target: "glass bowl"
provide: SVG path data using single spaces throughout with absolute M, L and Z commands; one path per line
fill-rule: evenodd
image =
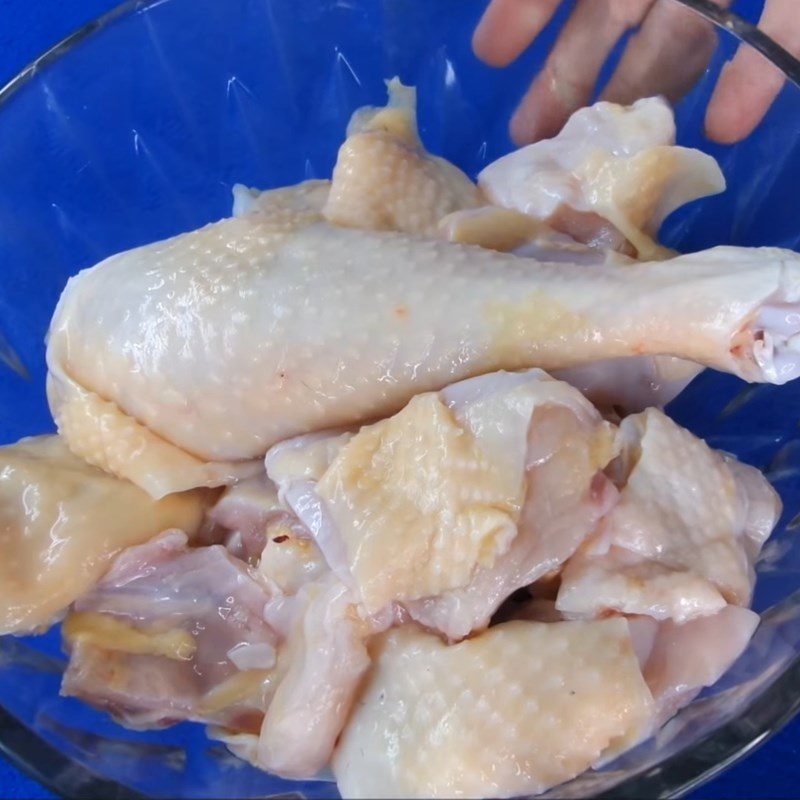
M 384 78 L 396 75 L 419 88 L 421 130 L 426 144 L 472 173 L 510 148 L 506 126 L 510 113 L 565 17 L 567 3 L 538 43 L 512 68 L 497 72 L 477 63 L 470 50 L 470 33 L 486 2 L 477 0 L 141 0 L 127 3 L 75 34 L 24 72 L 0 94 L 0 443 L 53 429 L 44 396 L 44 336 L 53 307 L 68 276 L 114 252 L 190 229 L 229 214 L 234 182 L 266 188 L 329 175 L 352 109 L 385 99 Z M 783 497 L 786 513 L 760 559 L 755 606 L 764 619 L 747 651 L 720 683 L 699 698 L 651 740 L 604 769 L 554 790 L 558 797 L 658 797 L 679 795 L 719 772 L 784 724 L 800 708 L 800 551 L 792 541 L 800 522 L 800 381 L 783 388 L 747 386 L 730 377 L 706 371 L 671 407 L 672 415 L 711 443 L 765 470 Z M 14 761 L 57 792 L 82 798 L 332 796 L 331 784 L 286 782 L 253 769 L 206 739 L 200 726 L 182 725 L 162 732 L 134 733 L 57 691 L 64 663 L 57 630 L 41 638 L 0 638 L 0 747 Z M 684 251 L 723 243 L 799 246 L 795 191 L 800 182 L 800 91 L 788 85 L 755 136 L 734 147 L 716 146 L 702 139 L 703 111 L 718 72 L 737 44 L 726 31 L 707 73 L 677 110 L 681 144 L 702 146 L 718 158 L 729 182 L 728 193 L 693 205 L 668 220 L 662 238 Z M 753 1 L 735 7 L 752 13 Z

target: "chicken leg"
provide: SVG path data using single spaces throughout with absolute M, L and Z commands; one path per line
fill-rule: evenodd
M 800 297 L 800 256 L 786 250 L 719 248 L 666 261 L 608 268 L 545 264 L 479 248 L 416 236 L 338 228 L 317 220 L 316 212 L 284 210 L 226 220 L 182 236 L 117 255 L 70 280 L 54 315 L 48 347 L 49 397 L 58 428 L 72 449 L 91 463 L 133 481 L 155 496 L 196 486 L 227 484 L 247 473 L 271 444 L 293 435 L 337 425 L 348 425 L 392 414 L 415 395 L 480 373 L 537 366 L 551 371 L 600 359 L 646 354 L 665 354 L 689 359 L 756 381 L 783 383 L 799 374 L 797 304 Z

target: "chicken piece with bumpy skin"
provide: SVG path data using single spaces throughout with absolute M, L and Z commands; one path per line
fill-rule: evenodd
M 279 444 L 266 455 L 267 470 L 282 496 L 310 531 L 332 569 L 371 614 L 398 605 L 429 627 L 455 640 L 487 625 L 493 612 L 508 595 L 557 567 L 573 553 L 613 503 L 617 493 L 601 471 L 614 456 L 614 430 L 576 390 L 536 369 L 518 373 L 498 373 L 456 383 L 441 392 L 418 395 L 399 414 L 351 433 L 313 434 Z
M 513 374 L 503 373 L 475 378 L 447 388 L 441 394 L 453 412 L 464 416 L 472 428 L 488 438 L 494 438 L 500 453 L 512 445 L 524 447 L 524 498 L 517 521 L 517 534 L 508 548 L 491 565 L 479 564 L 465 584 L 406 604 L 411 617 L 454 640 L 488 625 L 491 615 L 511 593 L 558 569 L 592 532 L 617 499 L 617 492 L 602 471 L 616 453 L 613 430 L 578 392 L 566 384 L 553 381 L 537 370 Z M 523 398 L 530 402 L 528 424 L 515 431 L 509 423 L 508 410 L 519 412 L 525 408 Z M 495 428 L 504 432 L 506 442 L 494 432 Z
M 733 372 L 749 380 L 783 383 L 800 373 L 796 307 L 800 297 L 800 257 L 786 250 L 721 248 L 664 262 L 617 268 L 550 265 L 469 246 L 401 234 L 353 230 L 313 222 L 313 215 L 282 211 L 225 220 L 189 234 L 117 255 L 70 280 L 54 315 L 48 344 L 49 400 L 59 429 L 72 450 L 88 461 L 136 483 L 155 496 L 200 485 L 223 485 L 259 471 L 258 461 L 272 444 L 296 434 L 383 417 L 403 407 L 412 396 L 476 374 L 534 366 L 553 370 L 604 358 L 649 354 L 674 355 Z
M 390 103 L 384 108 L 362 108 L 355 112 L 348 127 L 346 139 L 339 151 L 328 198 L 322 214 L 333 224 L 376 230 L 390 230 L 433 235 L 441 219 L 452 212 L 480 205 L 480 194 L 476 186 L 465 174 L 449 161 L 426 152 L 419 138 L 416 121 L 416 89 L 402 85 L 397 78 L 387 82 Z
M 42 436 L 22 440 L 16 444 L 0 448 L 0 587 L 0 634 L 29 632 L 47 627 L 75 600 L 91 589 L 118 553 L 129 546 L 143 543 L 169 528 L 179 527 L 193 535 L 200 527 L 205 509 L 212 503 L 216 493 L 202 490 L 172 496 L 156 501 L 135 485 L 90 466 L 74 455 L 58 436 Z
M 621 488 L 620 501 L 604 520 L 595 553 L 588 548 L 574 556 L 564 569 L 556 607 L 563 612 L 593 615 L 610 610 L 684 622 L 695 617 L 716 613 L 728 602 L 746 606 L 750 602 L 754 580 L 753 563 L 780 516 L 781 501 L 761 472 L 715 450 L 655 409 L 626 418 L 619 426 L 623 452 L 616 467 Z
M 409 626 L 386 634 L 373 646 L 374 663 L 333 757 L 333 768 L 343 798 L 476 797 L 506 797 L 535 794 L 570 779 L 595 763 L 608 748 L 624 747 L 637 741 L 652 727 L 653 701 L 641 673 L 625 620 L 543 623 L 510 621 L 457 645 L 446 646 L 436 637 Z
M 702 574 L 687 567 L 673 567 L 656 560 L 651 560 L 622 547 L 612 546 L 605 553 L 597 554 L 579 552 L 568 561 L 561 575 L 561 585 L 557 606 L 560 611 L 573 617 L 593 617 L 612 611 L 625 614 L 647 615 L 658 620 L 672 619 L 681 623 L 696 617 L 716 613 L 728 604 L 717 587 Z

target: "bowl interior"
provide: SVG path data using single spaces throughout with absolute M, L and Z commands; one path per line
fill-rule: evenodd
M 265 188 L 329 175 L 350 114 L 360 104 L 380 104 L 385 98 L 383 79 L 396 74 L 419 89 L 421 135 L 430 149 L 451 159 L 471 174 L 512 147 L 505 129 L 511 110 L 545 55 L 571 4 L 565 5 L 540 41 L 511 68 L 498 72 L 480 65 L 470 53 L 470 35 L 485 0 L 302 0 L 155 0 L 128 3 L 57 58 L 46 59 L 0 97 L 0 257 L 4 279 L 0 287 L 0 443 L 53 429 L 44 396 L 44 337 L 53 308 L 68 276 L 114 252 L 190 229 L 229 214 L 234 182 Z M 750 648 L 721 683 L 686 710 L 655 738 L 604 770 L 558 789 L 558 796 L 585 796 L 615 787 L 614 796 L 676 792 L 713 773 L 793 712 L 800 627 L 797 598 L 800 558 L 792 537 L 800 522 L 800 445 L 797 428 L 800 387 L 748 387 L 733 378 L 706 372 L 670 408 L 675 418 L 712 443 L 765 470 L 783 496 L 786 514 L 761 559 L 755 605 L 766 617 Z M 62 791 L 124 795 L 127 789 L 154 796 L 260 797 L 301 791 L 307 797 L 331 796 L 325 783 L 296 784 L 265 775 L 235 759 L 193 725 L 147 734 L 120 729 L 99 713 L 57 694 L 62 661 L 57 631 L 39 639 L 0 639 L 0 705 L 53 747 L 56 760 L 45 765 L 39 744 L 0 719 L 2 746 Z M 800 235 L 794 211 L 795 188 L 800 182 L 800 90 L 787 86 L 758 133 L 734 148 L 713 145 L 702 137 L 702 113 L 719 70 L 736 45 L 725 33 L 706 75 L 678 108 L 679 142 L 702 147 L 718 158 L 729 182 L 729 192 L 683 209 L 665 223 L 662 239 L 681 250 L 724 244 L 798 246 Z M 82 768 L 115 784 L 97 784 Z M 748 1 L 737 6 L 750 14 L 757 3 Z

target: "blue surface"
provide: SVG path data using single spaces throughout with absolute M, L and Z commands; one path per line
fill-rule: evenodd
M 37 783 L 28 778 L 5 761 L 0 761 L 0 791 L 3 797 L 11 800 L 35 798 L 50 798 L 55 797 Z
M 37 0 L 36 4 L 25 0 L 0 0 L 0 85 L 7 80 L 36 55 L 76 28 L 114 5 L 113 0 Z M 800 782 L 800 720 L 791 725 L 743 763 L 729 771 L 694 794 L 693 798 L 786 798 L 796 796 L 796 787 Z M 52 797 L 43 789 L 0 759 L 0 797 L 13 798 Z
M 0 792 L 5 799 L 14 800 L 21 798 L 53 798 L 53 795 L 36 782 L 30 779 L 5 761 L 0 759 Z

